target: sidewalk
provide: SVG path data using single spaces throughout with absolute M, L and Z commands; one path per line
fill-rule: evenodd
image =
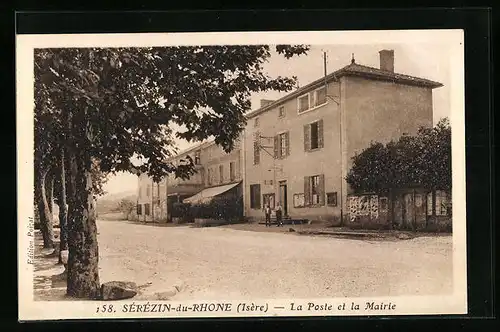
M 366 240 L 404 240 L 419 237 L 430 237 L 449 236 L 452 234 L 440 233 L 432 233 L 416 232 L 392 230 L 376 230 L 352 229 L 345 227 L 334 227 L 323 223 L 313 224 L 285 225 L 278 227 L 275 225 L 268 227 L 258 222 L 253 223 L 237 224 L 231 225 L 219 226 L 238 230 L 260 232 L 287 233 L 300 235 L 319 236 L 327 236 L 343 238 Z
M 353 229 L 346 227 L 335 227 L 324 223 L 302 224 L 286 224 L 280 227 L 274 224 L 270 227 L 266 227 L 264 222 L 260 221 L 252 222 L 222 225 L 215 225 L 211 227 L 227 228 L 237 230 L 259 232 L 286 233 L 298 235 L 321 236 L 326 236 L 342 238 L 365 240 L 406 240 L 418 237 L 430 237 L 451 236 L 451 233 L 439 233 L 417 232 L 398 230 L 379 230 Z M 178 224 L 168 223 L 147 222 L 124 220 L 124 222 L 134 224 L 157 227 L 195 227 L 193 223 Z
M 42 237 L 40 232 L 38 229 L 35 233 L 35 248 L 33 282 L 34 292 L 34 301 L 40 301 L 55 300 L 62 301 L 71 299 L 66 297 L 66 278 L 64 274 L 64 267 L 62 264 L 58 264 L 58 256 L 53 254 L 54 249 L 44 249 Z M 59 235 L 59 229 L 54 229 L 55 237 Z M 59 245 L 59 243 L 56 239 L 55 245 Z

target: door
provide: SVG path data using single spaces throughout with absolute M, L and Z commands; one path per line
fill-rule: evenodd
M 405 228 L 409 228 L 412 229 L 414 224 L 413 222 L 414 218 L 414 210 L 413 197 L 413 193 L 406 193 L 405 195 L 404 193 L 403 206 L 403 221 Z
M 286 181 L 280 181 L 280 186 L 279 199 L 281 206 L 283 210 L 283 216 L 288 216 L 287 205 L 288 207 L 287 200 L 287 186 Z

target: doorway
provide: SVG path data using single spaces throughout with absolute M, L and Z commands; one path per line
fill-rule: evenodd
M 287 185 L 286 181 L 280 181 L 279 184 L 279 201 L 282 207 L 284 216 L 288 216 L 288 212 L 287 195 Z

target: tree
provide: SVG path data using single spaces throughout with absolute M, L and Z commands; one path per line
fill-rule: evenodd
M 295 86 L 295 78 L 269 77 L 264 73 L 262 65 L 271 56 L 270 47 L 265 45 L 249 46 L 212 46 L 135 48 L 39 49 L 35 51 L 35 92 L 36 102 L 35 113 L 47 113 L 54 118 L 41 125 L 55 122 L 65 133 L 62 141 L 68 161 L 68 241 L 69 253 L 67 294 L 76 297 L 95 298 L 99 296 L 98 253 L 94 205 L 92 198 L 92 159 L 98 160 L 100 170 L 105 173 L 136 169 L 147 174 L 157 181 L 170 172 L 184 179 L 194 173 L 193 162 L 188 158 L 186 163 L 175 165 L 164 161 L 175 152 L 174 137 L 183 138 L 189 141 L 200 141 L 213 136 L 216 143 L 228 152 L 232 150 L 233 143 L 245 126 L 245 112 L 250 109 L 250 97 L 253 92 L 272 90 L 289 91 Z M 307 53 L 308 48 L 301 46 L 278 46 L 275 51 L 288 57 Z M 172 124 L 186 127 L 185 131 L 173 134 Z M 144 162 L 140 165 L 133 165 L 130 160 L 134 155 Z
M 355 191 L 366 191 L 383 192 L 391 189 L 421 187 L 431 190 L 451 190 L 451 129 L 448 119 L 444 118 L 433 128 L 420 128 L 416 136 L 403 136 L 396 141 L 391 141 L 385 145 L 378 143 L 373 143 L 359 154 L 353 157 L 353 167 L 349 170 L 346 180 Z
M 125 198 L 118 203 L 117 210 L 123 213 L 124 217 L 128 219 L 128 217 L 136 207 L 136 203 L 129 199 L 125 199 Z

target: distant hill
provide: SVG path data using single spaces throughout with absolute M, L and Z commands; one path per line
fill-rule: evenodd
M 137 197 L 136 191 L 126 191 L 126 192 L 107 194 L 97 199 L 97 212 L 100 214 L 114 212 L 118 205 L 121 200 L 126 199 L 136 203 Z

